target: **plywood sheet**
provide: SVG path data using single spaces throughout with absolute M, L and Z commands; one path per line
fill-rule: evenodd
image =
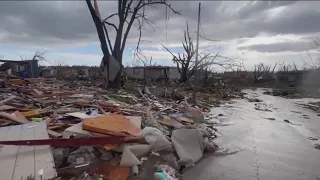
M 99 116 L 101 117 L 88 118 L 83 120 L 83 129 L 94 132 L 98 132 L 98 133 L 115 135 L 118 133 L 127 133 L 133 135 L 134 135 L 138 134 L 141 130 L 142 129 L 138 128 L 132 123 L 124 116 L 123 115 L 111 114 L 113 115 Z

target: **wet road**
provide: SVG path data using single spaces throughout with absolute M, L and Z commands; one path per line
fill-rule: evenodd
M 237 100 L 233 103 L 211 110 L 215 114 L 223 114 L 223 116 L 214 116 L 211 121 L 218 122 L 225 126 L 216 126 L 221 133 L 216 140 L 217 144 L 230 152 L 240 151 L 234 154 L 224 155 L 220 151 L 215 155 L 206 158 L 184 173 L 184 179 L 189 180 L 279 180 L 320 180 L 320 150 L 314 148 L 314 144 L 318 143 L 320 144 L 319 140 L 310 139 L 315 138 L 320 139 L 320 117 L 315 113 L 296 104 L 308 101 L 314 101 L 314 99 L 288 99 L 262 94 L 263 90 L 260 89 L 256 90 L 246 90 L 250 98 L 255 96 L 264 102 L 249 102 L 245 99 Z M 289 120 L 292 124 L 287 123 L 283 120 Z

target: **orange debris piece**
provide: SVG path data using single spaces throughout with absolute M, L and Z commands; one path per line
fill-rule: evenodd
M 131 170 L 131 168 L 122 166 L 119 166 L 118 159 L 114 159 L 106 163 L 101 163 L 96 165 L 96 167 L 93 167 L 89 169 L 89 173 L 92 174 L 96 174 L 103 175 L 105 179 L 116 180 L 127 180 L 128 176 L 129 177 Z
M 157 122 L 162 125 L 172 128 L 174 127 L 171 122 L 171 121 L 167 119 L 162 119 L 164 120 L 158 120 Z
M 125 117 L 126 116 L 116 114 L 112 114 L 110 115 L 100 116 L 91 118 L 87 118 L 83 120 L 83 129 L 86 130 L 99 133 L 111 135 L 123 135 L 128 134 L 135 135 L 137 134 L 142 130 L 138 128 Z

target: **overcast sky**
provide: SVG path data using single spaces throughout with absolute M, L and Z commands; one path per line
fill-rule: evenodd
M 312 50 L 312 42 L 320 33 L 320 1 L 248 1 L 239 1 L 235 2 L 229 1 L 204 1 L 202 5 L 200 34 L 209 39 L 221 40 L 221 42 L 211 42 L 200 38 L 200 50 L 205 49 L 222 54 L 229 57 L 236 57 L 243 60 L 247 69 L 252 68 L 256 63 L 263 62 L 273 64 L 277 62 L 295 63 L 302 67 L 301 58 L 306 58 L 306 51 Z M 86 65 L 99 65 L 102 55 L 96 31 L 88 9 L 84 0 L 82 1 L 0 1 L 0 58 L 17 60 L 21 57 L 31 57 L 35 51 L 46 51 L 47 64 Z M 145 26 L 143 33 L 141 49 L 146 56 L 151 57 L 159 64 L 172 65 L 171 55 L 161 48 L 161 44 L 171 47 L 173 53 L 182 52 L 183 31 L 186 27 L 186 21 L 188 21 L 190 31 L 194 40 L 196 33 L 198 1 L 169 1 L 174 9 L 181 12 L 181 15 L 171 15 L 168 21 L 165 21 L 165 9 L 162 5 L 147 8 L 146 12 L 152 23 L 155 31 L 149 26 Z M 135 27 L 132 28 L 124 54 L 124 65 L 131 65 L 133 60 L 133 54 L 139 34 Z M 98 1 L 102 17 L 106 17 L 117 10 L 117 1 Z

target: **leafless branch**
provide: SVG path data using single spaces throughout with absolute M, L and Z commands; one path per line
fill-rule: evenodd
M 221 42 L 221 40 L 213 40 L 203 37 L 199 32 L 199 37 L 200 37 L 208 41 L 217 42 Z
M 103 20 L 103 22 L 107 21 L 108 19 L 116 15 L 118 15 L 118 13 L 114 13 L 112 14 Z
M 111 53 L 113 50 L 110 38 L 106 27 L 104 23 L 102 23 L 104 30 L 104 31 L 106 35 L 107 40 L 110 50 Z
M 118 29 L 115 24 L 105 21 L 103 22 L 106 24 L 112 26 L 115 30 L 116 32 Z
M 177 11 L 171 7 L 172 6 L 165 1 L 167 0 L 159 0 L 161 1 L 152 2 L 150 1 L 146 3 L 142 3 L 142 5 L 140 6 L 138 6 L 138 10 L 146 6 L 154 5 L 159 4 L 165 5 L 167 7 L 173 12 L 176 14 L 180 14 L 181 13 Z
M 139 29 L 139 37 L 135 52 L 134 55 L 135 53 L 135 57 L 133 58 L 138 57 L 141 61 L 140 55 L 139 57 L 140 51 L 140 49 L 139 48 L 141 39 L 142 33 L 141 29 L 142 27 L 141 23 L 139 19 L 137 19 L 139 24 L 138 31 Z

